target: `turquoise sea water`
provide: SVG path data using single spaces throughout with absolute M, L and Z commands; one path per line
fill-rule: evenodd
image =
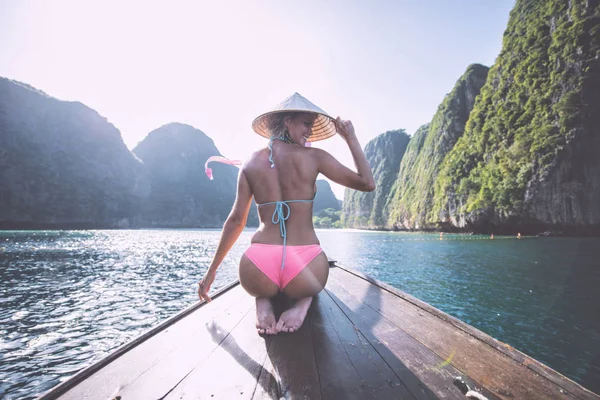
M 126 231 L 58 231 L 0 232 L 0 398 L 16 399 L 33 398 L 141 333 L 196 301 L 196 284 L 207 267 L 218 242 L 220 230 L 130 230 Z M 372 232 L 341 230 L 319 230 L 318 235 L 329 257 L 398 288 L 464 321 L 537 359 L 596 392 L 600 392 L 600 238 L 527 238 L 445 235 L 442 241 L 438 234 Z M 237 278 L 237 261 L 250 242 L 252 231 L 245 231 L 220 268 L 212 290 L 216 290 Z

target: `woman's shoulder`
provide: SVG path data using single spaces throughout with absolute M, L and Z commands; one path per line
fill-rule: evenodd
M 306 147 L 290 146 L 285 153 L 287 153 L 286 157 L 291 157 L 295 159 L 299 156 L 302 159 L 306 160 L 306 158 L 310 159 L 310 162 L 317 162 L 332 156 L 326 151 L 322 149 L 313 147 Z M 250 170 L 263 167 L 266 165 L 270 164 L 269 157 L 269 151 L 268 146 L 254 151 L 242 165 L 242 170 Z
M 299 156 L 294 158 L 303 163 L 309 163 L 314 166 L 320 166 L 323 162 L 327 162 L 334 157 L 330 153 L 325 150 L 319 148 L 313 147 L 300 147 L 296 146 L 294 153 Z
M 330 153 L 323 149 L 312 147 L 305 147 L 303 149 L 308 156 L 316 160 L 319 159 L 323 159 L 328 157 L 332 157 Z
M 242 170 L 246 170 L 246 169 L 255 167 L 261 165 L 264 161 L 268 159 L 268 148 L 261 148 L 251 153 L 251 155 L 246 159 L 242 165 Z
M 268 147 L 264 147 L 259 149 L 258 149 L 251 153 L 251 154 L 248 160 L 251 161 L 251 160 L 255 160 L 259 158 L 263 158 L 264 156 L 268 151 Z

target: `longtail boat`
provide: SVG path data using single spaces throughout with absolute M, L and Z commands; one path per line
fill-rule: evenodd
M 417 399 L 600 399 L 597 395 L 545 365 L 467 324 L 401 291 L 349 268 L 330 262 L 330 275 L 325 289 L 315 298 L 303 325 L 297 332 L 263 337 L 256 333 L 254 300 L 235 282 L 219 290 L 209 303 L 197 303 L 160 324 L 47 392 L 39 399 L 113 399 L 117 400 L 150 399 Z

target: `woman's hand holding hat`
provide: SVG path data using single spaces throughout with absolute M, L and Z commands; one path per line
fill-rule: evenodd
M 350 140 L 356 139 L 356 134 L 352 122 L 349 120 L 343 120 L 338 116 L 334 121 L 335 126 L 338 134 L 347 142 Z

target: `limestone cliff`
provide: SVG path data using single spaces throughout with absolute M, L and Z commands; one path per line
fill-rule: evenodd
M 338 201 L 333 192 L 329 183 L 326 180 L 320 179 L 316 181 L 317 191 L 313 207 L 313 214 L 316 214 L 321 211 L 330 208 L 337 211 L 341 208 Z
M 135 149 L 136 156 L 127 149 L 118 130 L 95 111 L 78 102 L 61 101 L 22 83 L 0 77 L 0 229 L 43 228 L 62 228 L 221 227 L 231 209 L 236 190 L 237 168 L 220 164 L 211 165 L 216 179 L 210 182 L 204 172 L 204 163 L 211 156 L 220 154 L 212 140 L 200 131 L 188 125 L 170 124 L 153 131 Z M 247 225 L 254 226 L 258 224 L 257 211 L 252 207 Z
M 136 221 L 136 226 L 147 227 L 220 227 L 228 216 L 235 198 L 238 168 L 218 163 L 211 163 L 215 180 L 210 181 L 204 172 L 204 164 L 210 156 L 221 155 L 211 139 L 201 131 L 191 126 L 178 123 L 170 123 L 153 131 L 132 150 L 143 162 L 151 183 L 151 192 L 142 204 L 140 214 Z M 250 211 L 249 224 L 257 225 L 256 210 L 254 206 Z
M 344 197 L 342 217 L 344 226 L 359 228 L 381 228 L 385 226 L 384 209 L 388 196 L 397 177 L 400 164 L 410 139 L 403 129 L 393 131 L 389 131 L 376 137 L 365 146 L 365 155 L 371 167 L 376 185 L 376 190 L 368 193 L 346 189 Z
M 502 51 L 490 71 L 472 112 L 463 135 L 444 160 L 436 182 L 433 214 L 446 226 L 478 231 L 537 232 L 546 228 L 572 233 L 600 233 L 600 99 L 600 2 L 583 0 L 553 0 L 543 1 L 517 0 L 505 32 Z
M 434 196 L 434 183 L 438 175 L 440 164 L 464 132 L 465 126 L 476 99 L 486 80 L 488 68 L 478 64 L 473 64 L 468 67 L 466 71 L 440 105 L 430 124 L 421 127 L 414 135 L 401 162 L 398 176 L 386 207 L 387 221 L 387 226 L 396 229 L 434 229 L 438 227 L 437 216 L 430 213 Z
M 78 102 L 61 101 L 33 88 L 29 85 L 0 77 L 0 229 L 27 228 L 47 228 L 128 227 L 141 199 L 149 192 L 149 185 L 144 173 L 142 163 L 126 148 L 118 129 L 95 111 Z

